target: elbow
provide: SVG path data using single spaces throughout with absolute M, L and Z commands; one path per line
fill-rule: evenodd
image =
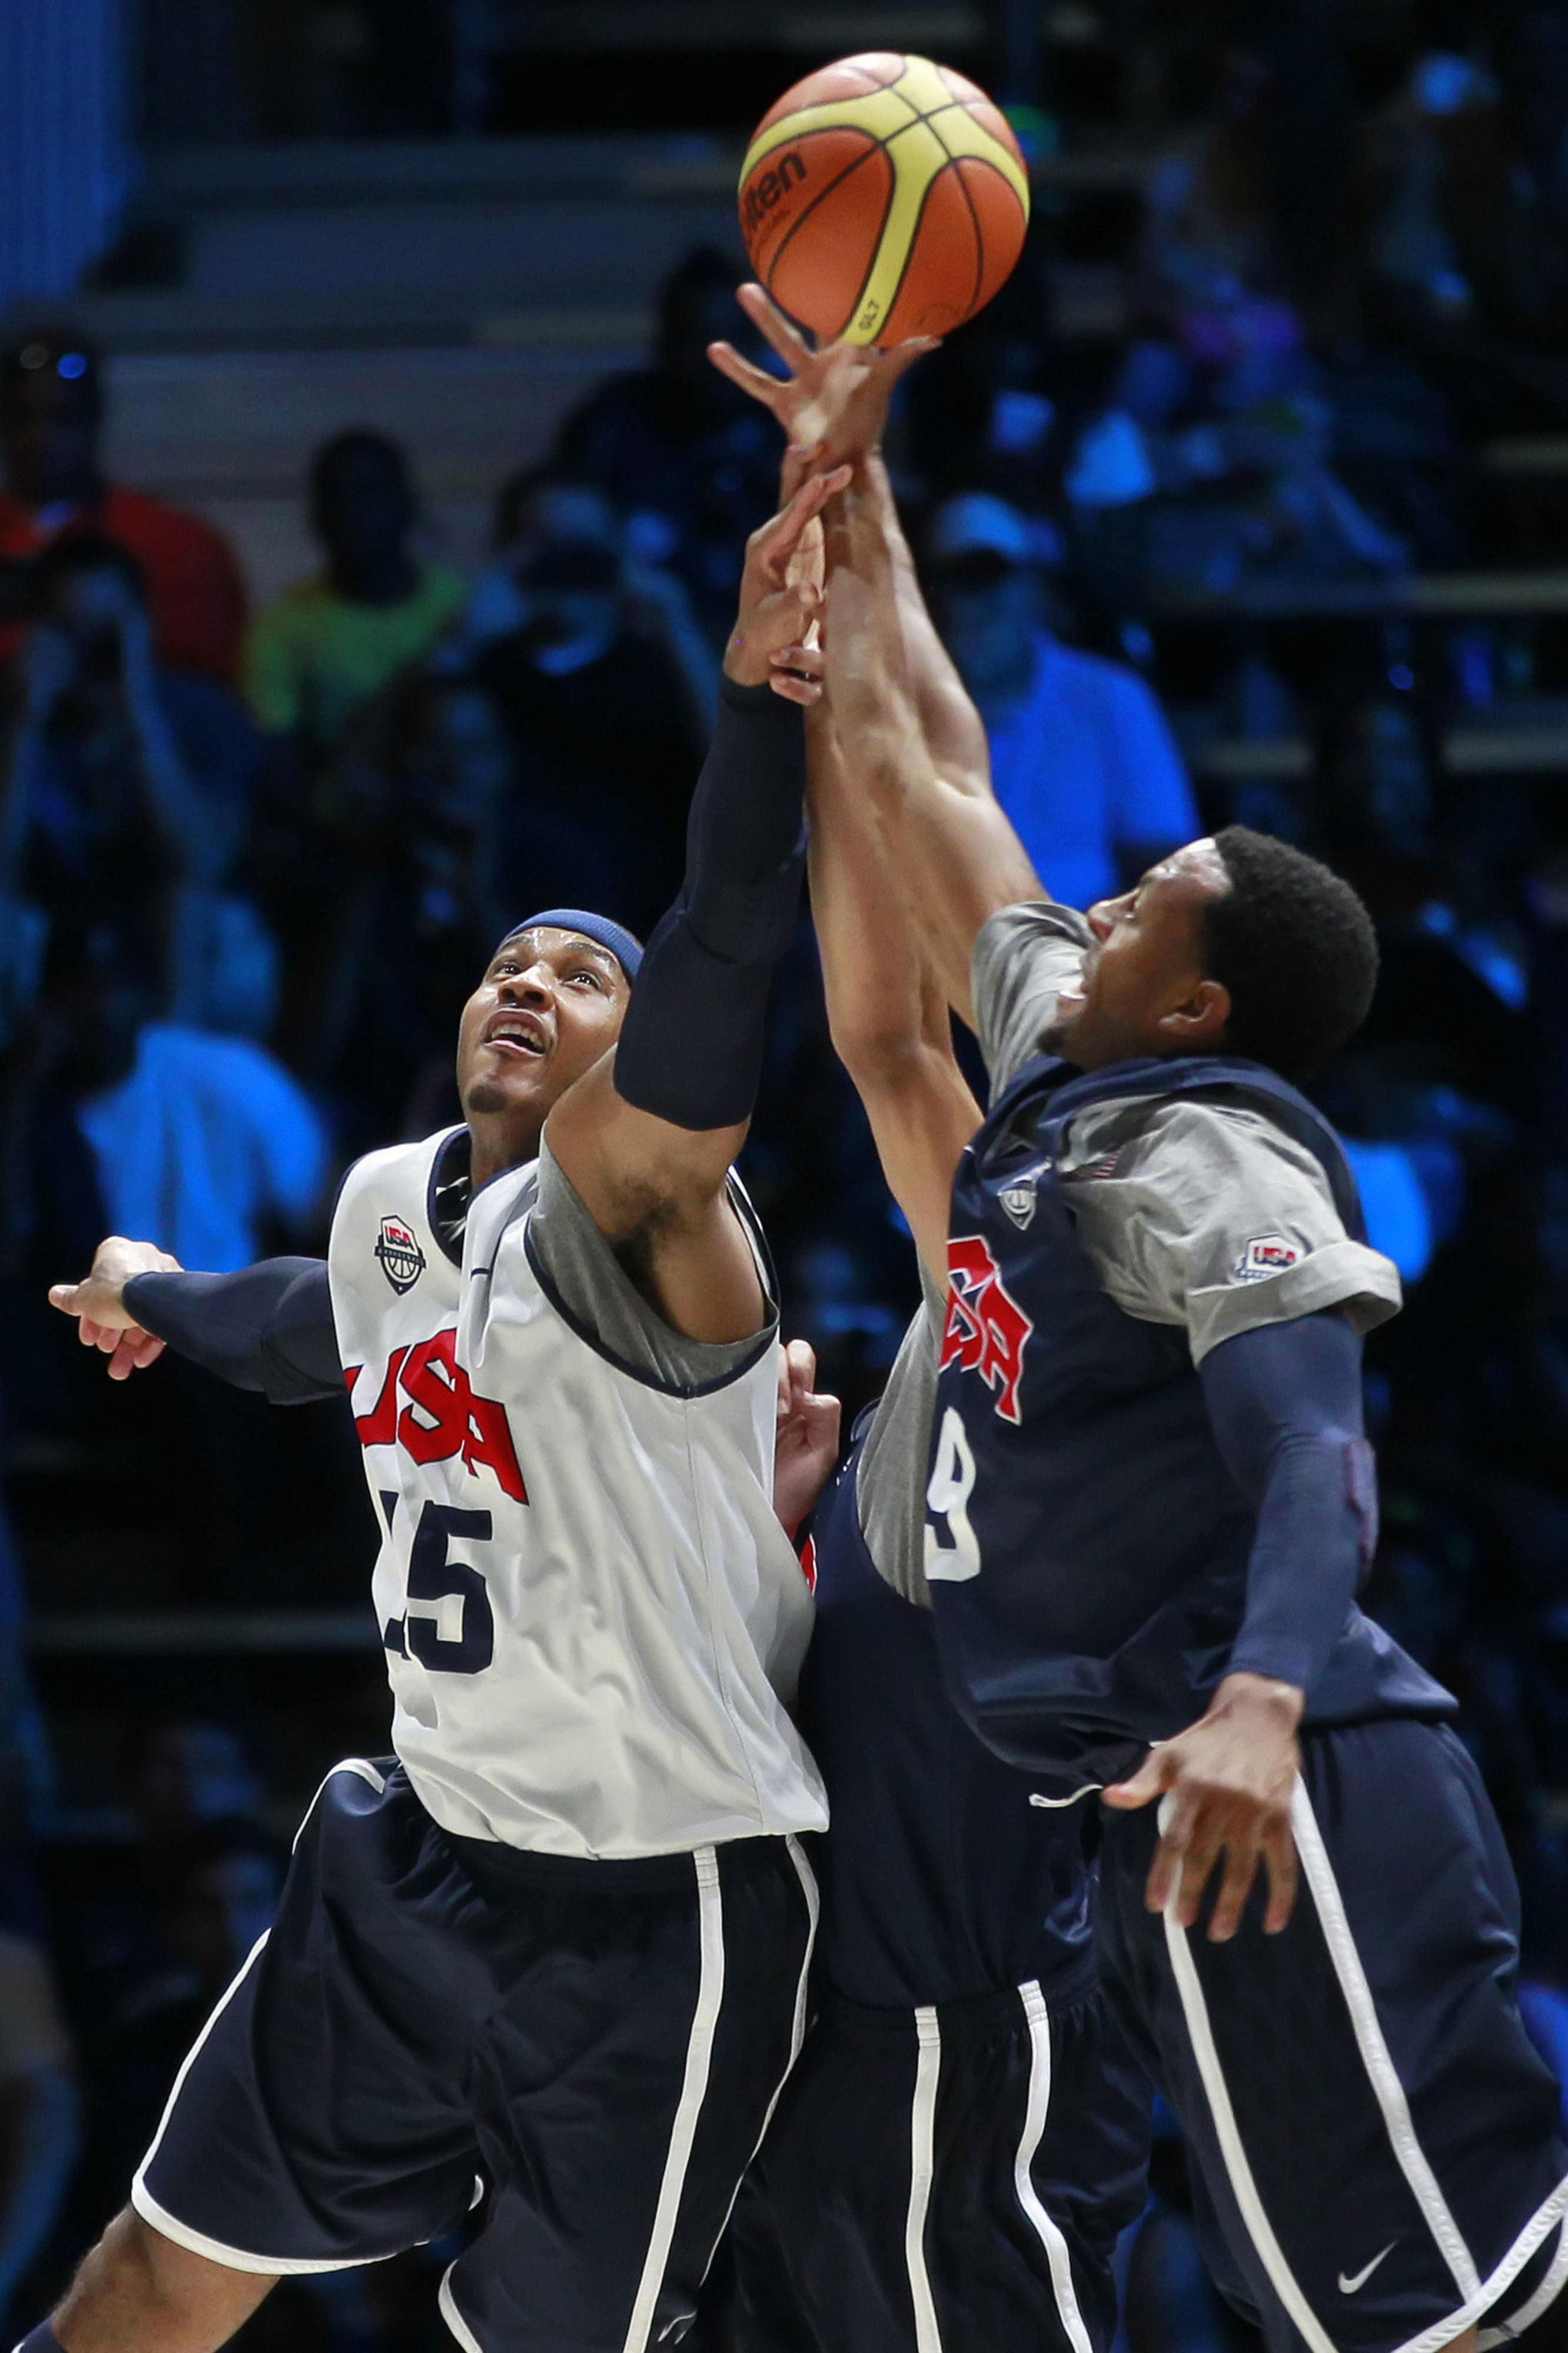
M 894 1093 L 907 1085 L 924 1062 L 925 1042 L 917 1013 L 879 1014 L 875 1008 L 830 1008 L 830 1036 L 834 1050 L 860 1092 Z

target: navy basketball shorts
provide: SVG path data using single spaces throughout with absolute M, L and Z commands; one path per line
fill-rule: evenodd
M 1151 2096 L 1101 1994 L 1091 1989 L 1050 2008 L 1034 1982 L 990 1996 L 917 2010 L 873 2010 L 833 2000 L 814 2024 L 736 2206 L 720 2291 L 704 2307 L 698 2341 L 705 2353 L 1106 2353 L 1115 2331 L 1116 2296 L 1110 2266 L 1118 2236 L 1145 2203 Z
M 1167 2096 L 1202 2176 L 1199 2197 L 1225 2242 L 1213 2267 L 1225 2291 L 1258 2320 L 1272 2353 L 1434 2353 L 1478 2322 L 1481 2348 L 1503 2343 L 1542 2314 L 1568 2279 L 1568 2157 L 1558 2138 L 1559 2088 L 1527 2038 L 1515 2003 L 1519 1897 L 1499 1829 L 1472 1759 L 1447 1727 L 1398 1719 L 1306 1734 L 1293 1810 L 1300 1886 L 1290 1923 L 1277 1937 L 1263 1934 L 1261 1883 L 1233 1942 L 1211 1944 L 1205 1933 L 1212 1892 L 1194 1931 L 1145 1910 L 1142 1893 L 1159 1828 L 1153 1810 L 1108 1817 L 1100 1857 L 1102 1965 L 1131 2035 Z
M 186 2060 L 132 2196 L 142 2218 L 176 2243 L 238 2270 L 289 2275 L 369 2263 L 454 2230 L 484 2196 L 478 2234 L 443 2281 L 440 2308 L 464 2353 L 631 2353 L 679 2339 L 765 2118 L 802 2039 L 816 1890 L 795 1841 L 770 1837 L 645 1862 L 579 1862 L 447 1834 L 421 1807 L 400 1766 L 352 1760 L 328 1776 L 300 1833 L 275 1928 L 255 1949 Z

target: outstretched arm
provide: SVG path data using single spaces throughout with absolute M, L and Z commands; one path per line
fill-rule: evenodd
M 325 1261 L 302 1258 L 279 1258 L 225 1275 L 184 1271 L 173 1257 L 152 1245 L 112 1236 L 100 1245 L 89 1274 L 81 1282 L 56 1284 L 48 1293 L 52 1305 L 77 1319 L 81 1344 L 105 1353 L 110 1378 L 122 1380 L 154 1362 L 166 1346 L 235 1386 L 266 1394 L 273 1403 L 298 1403 L 342 1395 L 342 1376 Z
M 979 717 L 943 653 L 937 667 L 937 638 L 922 600 L 881 458 L 873 450 L 858 465 L 853 484 L 828 521 L 829 616 L 833 657 L 827 696 L 840 739 L 851 752 L 853 783 L 879 810 L 924 950 L 952 1008 L 973 1022 L 970 966 L 975 937 L 985 920 L 1000 907 L 1047 894 L 992 790 L 988 757 Z
M 932 343 L 924 338 L 882 353 L 840 344 L 815 353 L 756 286 L 748 286 L 738 299 L 791 372 L 782 382 L 721 343 L 710 350 L 715 365 L 774 414 L 795 448 L 813 444 L 816 463 L 852 466 L 851 489 L 828 510 L 829 629 L 833 656 L 826 689 L 857 789 L 875 799 L 888 826 L 918 930 L 950 1003 L 967 1018 L 970 1008 L 969 957 L 979 925 L 999 906 L 1047 895 L 992 792 L 984 728 L 927 611 L 879 450 L 889 405 L 897 380 Z
M 651 939 L 616 1048 L 555 1104 L 545 1128 L 551 1148 L 594 1219 L 667 1322 L 690 1338 L 738 1341 L 761 1328 L 766 1310 L 752 1250 L 728 1197 L 728 1171 L 747 1131 L 760 1073 L 765 1009 L 773 967 L 793 936 L 804 866 L 805 748 L 801 709 L 820 694 L 821 655 L 806 642 L 820 603 L 820 508 L 848 479 L 843 471 L 808 480 L 749 544 L 736 628 L 726 654 L 721 706 L 709 758 L 692 800 L 683 892 Z
M 865 1106 L 889 1187 L 905 1215 L 930 1277 L 945 1291 L 950 1197 L 960 1154 L 979 1124 L 980 1112 L 954 1059 L 947 999 L 923 953 L 921 937 L 899 882 L 899 868 L 877 805 L 857 790 L 829 711 L 820 708 L 807 720 L 812 910 L 821 951 L 831 1035 Z

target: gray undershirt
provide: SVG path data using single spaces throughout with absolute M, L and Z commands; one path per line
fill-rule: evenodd
M 675 1332 L 637 1289 L 545 1142 L 542 1140 L 537 1169 L 537 1194 L 528 1229 L 537 1261 L 567 1308 L 613 1359 L 667 1388 L 702 1388 L 727 1380 L 755 1356 L 763 1331 L 732 1344 L 704 1343 Z M 752 1234 L 738 1179 L 730 1176 L 731 1194 L 744 1230 Z M 759 1261 L 768 1319 L 776 1327 L 777 1312 L 768 1293 L 767 1271 Z

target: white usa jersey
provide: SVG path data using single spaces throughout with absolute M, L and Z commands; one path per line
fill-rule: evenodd
M 811 1597 L 770 1502 L 777 1393 L 774 1351 L 706 1392 L 676 1391 L 621 1368 L 552 1300 L 527 1247 L 538 1164 L 498 1177 L 473 1198 L 459 1269 L 437 1237 L 429 1203 L 442 1136 L 371 1155 L 349 1172 L 333 1221 L 328 1261 L 338 1340 L 384 1537 L 373 1587 L 395 1700 L 393 1743 L 424 1806 L 448 1831 L 574 1858 L 627 1859 L 825 1826 L 822 1785 L 788 1714 L 810 1630 Z

